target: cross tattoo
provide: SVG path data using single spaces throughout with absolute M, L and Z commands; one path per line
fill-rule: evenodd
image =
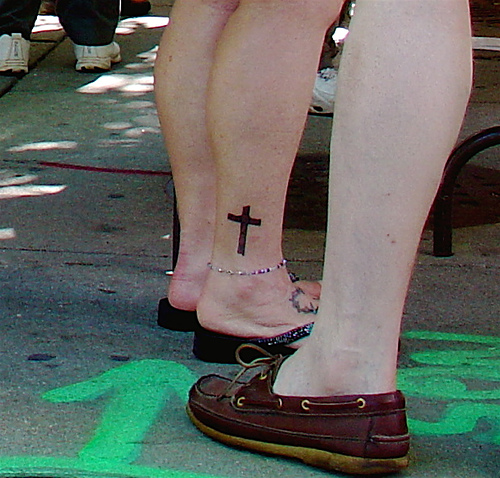
M 228 220 L 240 223 L 240 233 L 239 237 L 237 253 L 245 256 L 246 241 L 248 229 L 248 225 L 261 226 L 261 219 L 255 219 L 250 216 L 250 206 L 243 206 L 242 214 L 238 216 L 230 213 L 228 215 Z

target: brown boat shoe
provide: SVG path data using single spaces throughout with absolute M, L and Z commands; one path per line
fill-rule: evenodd
M 284 456 L 301 460 L 307 464 L 329 470 L 353 474 L 376 474 L 396 472 L 408 466 L 409 435 L 406 420 L 405 401 L 401 391 L 379 394 L 355 395 L 324 397 L 293 397 L 276 395 L 272 390 L 277 372 L 285 357 L 276 356 L 257 359 L 249 364 L 242 364 L 246 368 L 232 380 L 216 375 L 203 376 L 191 389 L 187 410 L 190 420 L 205 434 L 226 444 L 268 454 Z M 258 366 L 265 366 L 264 370 L 245 383 L 238 380 L 244 371 Z

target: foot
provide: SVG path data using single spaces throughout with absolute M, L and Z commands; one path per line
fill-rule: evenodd
M 368 345 L 350 345 L 341 340 L 336 343 L 335 338 L 321 329 L 323 316 L 317 317 L 318 323 L 313 333 L 299 350 L 286 360 L 280 368 L 273 386 L 273 391 L 278 394 L 288 396 L 297 396 L 306 395 L 319 397 L 324 396 L 349 395 L 362 393 L 377 394 L 393 392 L 396 388 L 395 364 L 386 357 L 392 355 L 392 348 L 388 342 L 383 348 L 386 352 L 384 359 L 377 360 L 377 351 Z M 318 364 L 321 364 L 321 373 L 318 372 Z
M 299 396 L 289 396 L 277 394 L 273 391 L 273 382 L 284 358 L 278 357 L 261 358 L 245 367 L 254 370 L 257 364 L 262 367 L 261 371 L 246 383 L 241 381 L 241 374 L 237 375 L 238 381 L 226 379 L 218 375 L 204 376 L 191 388 L 187 410 L 189 417 L 202 432 L 215 439 L 231 445 L 269 454 L 299 459 L 310 465 L 333 471 L 356 474 L 378 474 L 398 471 L 408 465 L 409 436 L 406 422 L 405 401 L 401 393 L 335 395 L 318 397 L 305 393 Z
M 106 71 L 110 70 L 112 65 L 121 61 L 120 46 L 115 42 L 109 43 L 111 44 L 100 46 L 90 46 L 74 44 L 74 50 L 77 61 L 75 69 L 83 72 Z
M 314 285 L 310 283 L 292 282 L 285 268 L 268 273 L 251 276 L 235 276 L 213 271 L 209 271 L 204 289 L 197 307 L 200 324 L 206 329 L 222 334 L 245 338 L 267 338 L 279 335 L 314 321 L 319 302 L 319 285 Z M 298 348 L 302 341 L 296 341 L 293 346 Z
M 194 260 L 181 252 L 168 288 L 167 296 L 171 305 L 181 310 L 188 311 L 193 311 L 197 310 L 197 306 L 200 299 L 205 282 L 209 271 L 206 265 L 207 259 Z
M 328 367 L 328 361 L 323 362 L 316 362 L 319 358 L 314 355 L 315 347 L 309 349 L 305 346 L 286 360 L 282 365 L 279 370 L 273 385 L 273 391 L 279 395 L 288 396 L 300 396 L 304 395 L 315 396 L 329 396 L 350 394 L 352 391 L 349 386 L 345 376 L 345 370 L 353 371 L 353 368 L 347 368 L 347 364 L 336 364 L 333 374 L 337 371 L 335 378 L 328 373 L 328 379 L 325 381 L 325 375 L 317 373 L 317 364 L 322 363 L 322 369 Z
M 16 75 L 28 72 L 28 66 L 30 42 L 24 39 L 20 33 L 13 33 L 10 35 L 5 34 L 0 36 L 0 72 L 6 74 L 12 74 Z

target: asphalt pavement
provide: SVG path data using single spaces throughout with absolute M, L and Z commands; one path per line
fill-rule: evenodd
M 75 73 L 72 48 L 54 18 L 45 18 L 34 38 L 30 73 L 21 78 L 0 78 L 0 477 L 137 477 L 316 478 L 335 475 L 295 462 L 232 449 L 206 438 L 191 425 L 184 411 L 187 390 L 198 376 L 215 371 L 233 374 L 238 367 L 200 363 L 191 354 L 192 334 L 162 330 L 156 324 L 157 301 L 165 295 L 171 263 L 173 192 L 170 171 L 155 111 L 152 72 L 156 48 L 168 18 L 169 2 L 157 1 L 150 16 L 122 21 L 117 37 L 124 60 L 107 74 Z M 462 186 L 463 200 L 455 210 L 481 219 L 454 229 L 454 257 L 433 258 L 431 231 L 425 230 L 404 317 L 398 386 L 407 394 L 412 435 L 412 464 L 403 477 L 496 478 L 500 475 L 500 273 L 500 148 L 494 147 L 473 160 L 471 191 Z M 291 269 L 303 278 L 319 278 L 321 273 L 324 237 L 322 222 L 305 221 L 302 204 L 309 188 L 326 187 L 326 161 L 330 122 L 329 118 L 310 117 L 293 179 L 305 192 L 292 197 L 286 229 L 285 248 Z M 475 89 L 460 139 L 500 122 L 500 51 L 477 51 Z M 500 38 L 499 30 L 488 25 L 475 33 Z M 303 171 L 313 171 L 317 182 L 306 182 Z M 488 214 L 479 214 L 484 203 L 490 209 Z M 486 187 L 488 198 L 479 195 Z

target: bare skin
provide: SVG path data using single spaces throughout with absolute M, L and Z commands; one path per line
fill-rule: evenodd
M 159 107 L 178 191 L 182 229 L 181 257 L 168 294 L 173 304 L 186 309 L 197 308 L 201 324 L 212 330 L 244 337 L 273 336 L 316 319 L 312 337 L 280 368 L 274 391 L 284 395 L 324 396 L 351 393 L 380 393 L 394 390 L 398 341 L 402 312 L 420 233 L 439 182 L 445 162 L 457 138 L 470 91 L 471 77 L 470 28 L 467 0 L 359 0 L 344 54 L 339 79 L 332 144 L 332 164 L 329 221 L 320 313 L 307 313 L 307 307 L 297 306 L 297 291 L 284 270 L 250 277 L 236 277 L 207 270 L 206 261 L 225 269 L 249 271 L 277 265 L 282 258 L 281 233 L 286 184 L 304 123 L 324 32 L 337 14 L 342 2 L 273 0 L 195 1 L 178 0 L 170 29 L 180 20 L 188 36 L 178 27 L 161 46 L 157 74 Z M 241 253 L 241 226 L 227 216 L 240 214 L 249 205 L 251 217 L 261 220 L 246 231 L 244 255 Z
M 363 393 L 381 393 L 395 390 L 399 331 L 409 281 L 422 229 L 439 183 L 444 165 L 458 136 L 471 89 L 471 36 L 467 0 L 359 0 L 344 51 L 340 70 L 331 150 L 330 205 L 321 306 L 310 338 L 280 369 L 274 389 L 279 394 L 321 396 Z
M 296 289 L 285 270 L 249 277 L 234 277 L 207 270 L 207 262 L 226 269 L 248 271 L 275 266 L 282 260 L 282 221 L 288 179 L 302 134 L 325 32 L 338 14 L 342 0 L 309 0 L 302 2 L 279 0 L 177 0 L 159 50 L 156 68 L 157 104 L 175 181 L 182 232 L 179 259 L 167 294 L 172 305 L 185 310 L 197 310 L 201 324 L 211 330 L 243 337 L 270 337 L 313 321 L 312 314 L 298 311 L 291 300 Z M 241 223 L 229 218 L 241 216 L 248 205 L 251 217 L 261 221 L 258 225 L 250 224 L 242 238 Z M 320 284 L 300 284 L 308 301 L 317 305 Z

